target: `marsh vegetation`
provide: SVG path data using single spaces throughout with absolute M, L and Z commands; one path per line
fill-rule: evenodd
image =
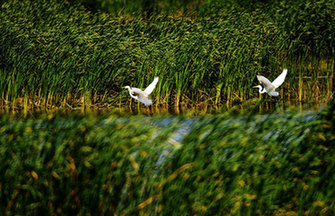
M 17 214 L 31 215 L 62 214 L 72 214 L 163 215 L 197 214 L 202 215 L 304 215 L 335 214 L 334 197 L 334 144 L 335 102 L 321 113 L 313 112 L 279 112 L 263 115 L 241 115 L 235 116 L 224 114 L 200 117 L 156 115 L 152 117 L 143 115 L 133 115 L 118 113 L 94 115 L 48 113 L 38 117 L 23 118 L 4 116 L 0 117 L 0 170 L 1 200 L 0 211 L 8 215 Z
M 284 1 L 206 0 L 140 0 L 136 1 L 92 0 L 63 1 L 59 0 L 5 0 L 0 2 L 0 110 L 0 215 L 218 215 L 335 215 L 334 159 L 335 129 L 334 73 L 335 69 L 335 2 L 331 0 Z M 278 88 L 280 96 L 275 99 L 258 93 L 252 86 L 258 84 L 256 77 L 259 73 L 272 80 L 279 75 L 284 67 L 289 71 L 283 85 Z M 120 88 L 127 85 L 144 88 L 158 75 L 159 81 L 151 96 L 153 103 L 150 107 L 144 107 Z
M 261 74 L 271 79 L 285 67 L 290 71 L 280 93 L 282 98 L 286 100 L 311 101 L 316 103 L 329 101 L 333 94 L 335 21 L 333 1 L 299 1 L 295 3 L 278 1 L 271 3 L 257 2 L 250 8 L 241 1 L 228 1 L 225 5 L 213 0 L 202 4 L 191 1 L 185 1 L 185 6 L 193 2 L 197 7 L 187 13 L 184 7 L 179 10 L 164 2 L 164 9 L 159 9 L 159 0 L 151 17 L 133 12 L 131 4 L 123 10 L 119 10 L 121 5 L 111 3 L 115 1 L 97 1 L 106 6 L 92 12 L 80 3 L 53 0 L 47 1 L 5 1 L 2 5 L 0 30 L 2 34 L 0 71 L 1 107 L 31 109 L 35 108 L 50 109 L 58 107 L 110 107 L 124 106 L 131 103 L 128 96 L 120 87 L 127 85 L 131 85 L 143 88 L 149 84 L 155 75 L 162 78 L 153 95 L 155 106 L 195 106 L 201 104 L 209 104 L 215 106 L 230 106 L 235 102 L 242 102 L 259 95 L 251 87 L 257 83 L 256 75 Z M 145 1 L 139 1 L 138 5 L 145 5 Z M 90 1 L 82 1 L 88 7 Z

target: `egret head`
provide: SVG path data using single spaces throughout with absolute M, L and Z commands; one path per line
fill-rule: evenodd
M 131 90 L 130 86 L 124 86 L 121 88 L 128 89 L 130 91 Z
M 253 86 L 253 88 L 259 88 L 261 91 L 263 87 L 260 85 L 256 85 L 258 86 Z

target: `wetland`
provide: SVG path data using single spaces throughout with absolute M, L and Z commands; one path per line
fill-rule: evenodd
M 259 215 L 335 215 L 335 183 L 335 126 L 334 76 L 335 70 L 335 4 L 333 0 L 281 1 L 207 0 L 203 1 L 185 0 L 94 1 L 86 0 L 64 1 L 23 0 L 19 1 L 1 0 L 0 21 L 1 42 L 0 48 L 0 215 Z M 289 69 L 285 81 L 278 89 L 279 97 L 262 94 L 252 87 L 259 84 L 256 75 L 262 75 L 273 81 L 285 67 Z M 132 98 L 122 87 L 129 85 L 143 89 L 150 84 L 155 76 L 159 76 L 159 81 L 150 96 L 153 102 L 150 106 L 145 106 Z

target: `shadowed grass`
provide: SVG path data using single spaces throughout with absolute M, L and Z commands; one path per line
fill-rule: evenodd
M 28 215 L 63 214 L 114 214 L 123 215 L 136 214 L 179 215 L 188 214 L 209 215 L 218 214 L 247 215 L 256 214 L 261 215 L 324 214 L 331 215 L 335 213 L 334 198 L 335 188 L 334 179 L 334 102 L 321 113 L 305 112 L 276 112 L 266 115 L 221 115 L 201 117 L 143 116 L 127 116 L 123 114 L 85 115 L 66 115 L 49 113 L 39 116 L 23 118 L 7 115 L 0 117 L 0 171 L 1 199 L 0 212 L 5 215 L 18 214 Z

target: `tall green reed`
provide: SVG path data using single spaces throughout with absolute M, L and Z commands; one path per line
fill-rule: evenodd
M 199 15 L 173 17 L 168 14 L 156 14 L 148 20 L 142 16 L 120 16 L 99 12 L 93 13 L 79 4 L 56 1 L 44 2 L 25 1 L 15 3 L 10 1 L 4 3 L 0 15 L 3 21 L 0 27 L 6 42 L 1 44 L 2 63 L 1 77 L 10 77 L 15 75 L 15 82 L 2 84 L 2 99 L 34 98 L 31 104 L 43 104 L 47 107 L 54 106 L 61 106 L 65 103 L 75 105 L 101 103 L 125 103 L 130 99 L 120 86 L 129 85 L 144 88 L 149 84 L 154 76 L 160 76 L 160 83 L 152 96 L 162 104 L 182 104 L 211 103 L 219 105 L 241 102 L 258 94 L 250 88 L 257 83 L 256 74 L 261 74 L 272 79 L 286 66 L 289 70 L 289 74 L 282 88 L 283 97 L 289 97 L 293 99 L 314 98 L 307 95 L 312 88 L 315 95 L 320 95 L 327 101 L 332 96 L 331 85 L 332 79 L 326 79 L 328 88 L 327 92 L 316 90 L 323 89 L 323 82 L 316 82 L 317 77 L 333 77 L 332 61 L 328 61 L 333 52 L 329 46 L 334 42 L 330 39 L 335 25 L 330 21 L 334 18 L 327 8 L 312 4 L 299 3 L 291 5 L 294 9 L 286 10 L 286 5 L 275 2 L 268 8 L 260 3 L 248 9 L 244 3 L 238 2 L 221 5 L 215 9 L 218 2 L 204 3 L 201 7 L 213 7 L 213 16 L 207 12 L 201 17 L 201 8 L 197 8 Z M 301 24 L 296 22 L 290 23 L 284 18 L 298 16 L 302 20 L 307 16 L 309 7 L 313 7 L 312 14 L 324 12 L 328 16 L 316 15 L 316 21 L 309 19 Z M 330 62 L 326 65 L 330 70 L 318 70 L 324 60 Z M 296 13 L 299 6 L 304 9 L 302 14 Z M 319 45 L 309 41 L 318 37 Z M 327 7 L 333 8 L 333 4 L 326 2 Z M 314 66 L 310 69 L 308 65 L 312 62 Z M 300 73 L 302 78 L 296 82 Z M 314 79 L 305 80 L 306 76 Z

